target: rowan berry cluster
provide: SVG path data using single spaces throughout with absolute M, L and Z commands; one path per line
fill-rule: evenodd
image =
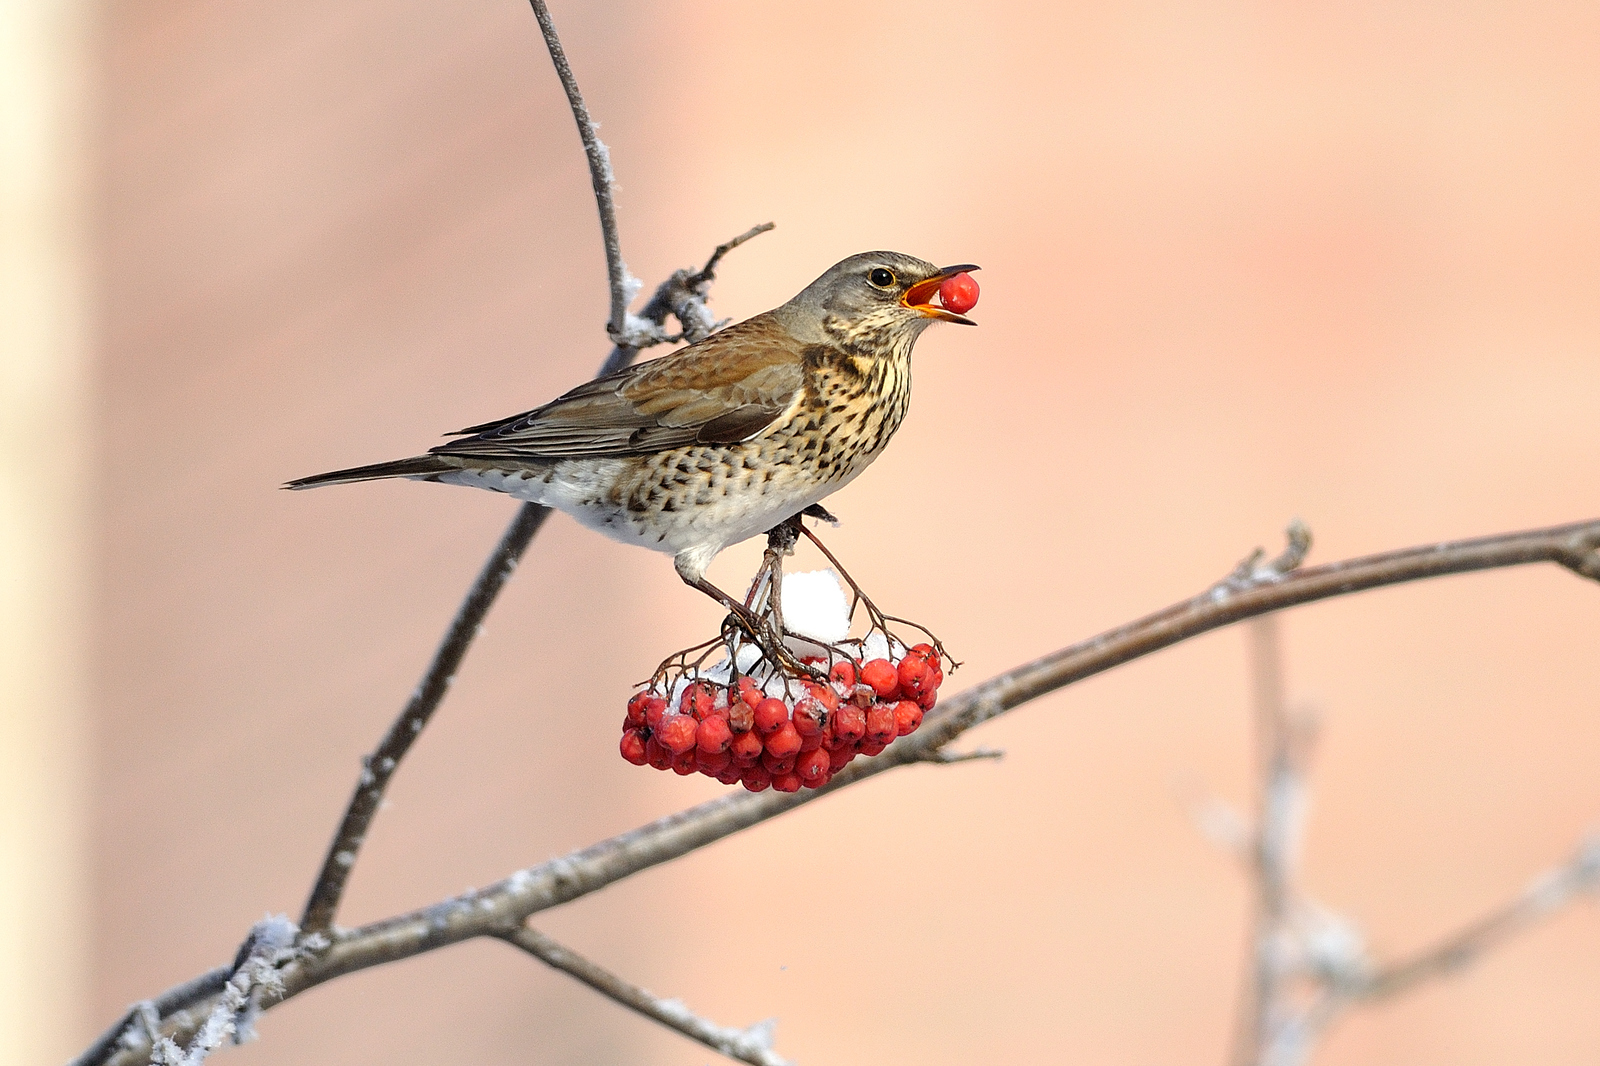
M 939 653 L 929 644 L 918 644 L 907 650 L 893 645 L 889 655 L 860 662 L 848 658 L 833 662 L 827 682 L 776 677 L 762 684 L 744 674 L 725 684 L 702 677 L 689 679 L 666 694 L 648 688 L 629 700 L 619 747 L 626 761 L 686 775 L 698 772 L 729 785 L 740 783 L 754 793 L 770 788 L 785 792 L 820 787 L 859 754 L 878 755 L 894 738 L 914 732 L 934 705 L 943 676 Z

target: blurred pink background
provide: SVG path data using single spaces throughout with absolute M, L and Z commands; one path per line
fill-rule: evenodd
M 984 265 L 978 330 L 934 329 L 920 342 L 912 416 L 877 466 L 829 503 L 845 520 L 828 542 L 883 605 L 931 625 L 966 663 L 949 690 L 1197 591 L 1299 515 L 1316 531 L 1315 560 L 1600 515 L 1600 9 L 1594 5 L 749 3 L 554 4 L 554 15 L 618 171 L 623 250 L 648 285 L 766 219 L 779 228 L 729 256 L 712 306 L 738 319 L 783 301 L 840 257 L 873 247 Z M 105 5 L 102 39 L 98 441 L 94 739 L 94 992 L 79 1047 L 127 1005 L 228 959 L 253 920 L 300 907 L 358 766 L 405 697 L 514 505 L 492 494 L 404 482 L 285 494 L 286 478 L 422 451 L 444 431 L 532 407 L 590 375 L 606 352 L 604 266 L 582 152 L 528 7 L 519 2 L 142 2 Z M 539 918 L 542 928 L 645 986 L 732 1025 L 778 1015 L 778 1051 L 805 1063 L 1076 1061 L 1125 1064 L 1222 1061 L 1235 1020 L 1249 898 L 1240 871 L 1197 832 L 1177 798 L 1198 785 L 1243 804 L 1250 760 L 1244 641 L 1230 629 L 1028 705 L 972 738 L 1008 751 L 1003 763 L 900 771 Z M 1546 567 L 1443 580 L 1308 607 L 1284 618 L 1290 691 L 1322 715 L 1304 878 L 1316 898 L 1360 922 L 1379 958 L 1419 947 L 1514 893 L 1600 821 L 1600 588 Z M 340 918 L 351 925 L 423 904 L 713 795 L 721 787 L 624 765 L 614 747 L 629 687 L 667 652 L 710 634 L 718 611 L 679 583 L 666 558 L 614 545 L 558 516 L 538 539 L 379 817 Z M 498 944 L 474 943 L 337 981 L 271 1012 L 235 1063 L 704 1063 L 713 1057 Z M 1591 1063 L 1600 1057 L 1600 914 L 1584 902 L 1467 971 L 1338 1026 L 1317 1063 Z M 758 555 L 748 544 L 719 559 L 712 579 L 737 586 Z

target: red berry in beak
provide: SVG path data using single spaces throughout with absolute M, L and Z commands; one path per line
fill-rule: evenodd
M 979 289 L 975 280 L 968 273 L 960 273 L 944 280 L 939 287 L 939 297 L 943 307 L 957 314 L 964 314 L 972 309 L 978 301 Z

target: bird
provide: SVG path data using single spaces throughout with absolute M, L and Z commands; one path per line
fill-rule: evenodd
M 855 479 L 884 449 L 909 410 L 912 348 L 923 330 L 937 320 L 975 326 L 974 321 L 933 301 L 944 280 L 979 268 L 971 263 L 944 267 L 899 252 L 877 251 L 855 254 L 836 264 L 787 302 L 668 354 L 587 382 L 534 410 L 458 431 L 423 455 L 300 478 L 283 486 L 292 489 L 398 478 L 480 487 L 566 512 L 582 524 L 621 541 L 672 554 L 679 578 L 751 623 L 744 605 L 706 580 L 707 566 L 722 549 L 791 521 Z

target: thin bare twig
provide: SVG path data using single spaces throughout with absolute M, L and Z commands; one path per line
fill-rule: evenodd
M 794 1066 L 771 1049 L 773 1021 L 759 1023 L 746 1029 L 735 1029 L 718 1025 L 691 1012 L 678 1000 L 662 999 L 608 971 L 531 927 L 521 925 L 516 930 L 500 934 L 502 939 L 575 978 L 614 1001 L 727 1057 L 756 1066 Z
M 567 97 L 585 150 L 598 209 L 606 257 L 611 302 L 608 332 L 619 347 L 625 346 L 627 308 L 637 290 L 637 283 L 629 275 L 621 254 L 620 238 L 615 211 L 613 184 L 614 177 L 608 149 L 599 138 L 544 0 L 530 0 L 554 66 Z
M 535 913 L 562 904 L 889 770 L 934 759 L 950 741 L 978 724 L 1057 689 L 1203 633 L 1249 618 L 1326 598 L 1433 577 L 1551 561 L 1584 574 L 1578 563 L 1600 550 L 1600 520 L 1576 524 L 1409 548 L 1286 573 L 1242 579 L 1235 575 L 1178 604 L 1007 671 L 953 697 L 931 712 L 918 732 L 900 739 L 879 756 L 851 763 L 824 788 L 796 793 L 729 794 L 515 874 L 484 889 L 337 934 L 327 952 L 291 963 L 283 970 L 285 1000 L 332 978 L 480 936 L 500 936 Z M 148 1047 L 133 1046 L 122 1050 L 109 1061 L 125 1066 L 144 1061 Z M 203 996 L 181 1006 L 203 1007 Z M 181 1029 L 178 1018 L 163 1024 Z

